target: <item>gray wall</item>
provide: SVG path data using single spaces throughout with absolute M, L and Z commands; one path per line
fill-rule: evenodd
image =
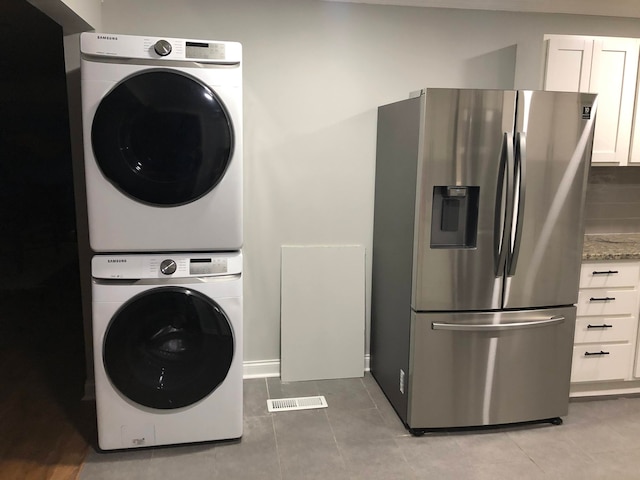
M 587 234 L 610 233 L 635 233 L 640 232 L 640 167 L 592 167 L 590 173 L 586 201 L 586 219 L 585 230 Z
M 640 37 L 640 20 L 598 17 L 455 10 L 334 3 L 310 0 L 185 0 L 181 2 L 161 0 L 103 0 L 102 27 L 104 32 L 242 41 L 244 48 L 245 160 L 245 361 L 279 359 L 280 323 L 280 245 L 285 244 L 362 244 L 371 252 L 376 122 L 376 106 L 408 97 L 408 92 L 424 87 L 540 88 L 544 33 L 558 33 Z

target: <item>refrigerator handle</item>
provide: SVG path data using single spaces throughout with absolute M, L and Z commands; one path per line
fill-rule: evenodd
M 512 251 L 510 252 L 507 276 L 512 276 L 515 274 L 522 237 L 524 217 L 526 182 L 526 134 L 523 132 L 517 132 L 515 138 L 515 153 L 514 176 L 517 180 L 516 188 L 514 192 L 514 205 L 517 200 L 517 207 L 513 214 L 515 223 L 512 241 Z
M 496 198 L 494 222 L 494 260 L 495 276 L 499 277 L 503 276 L 507 259 L 512 220 L 513 220 L 513 173 L 514 155 L 512 137 L 510 133 L 504 131 L 500 159 L 500 164 L 498 176 L 498 181 L 496 189 Z

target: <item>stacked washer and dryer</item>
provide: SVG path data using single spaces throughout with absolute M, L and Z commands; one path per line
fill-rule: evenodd
M 240 43 L 86 33 L 81 35 L 81 76 L 86 186 L 90 245 L 95 254 L 92 260 L 92 316 L 98 438 L 99 448 L 106 450 L 238 438 L 242 435 L 242 56 Z

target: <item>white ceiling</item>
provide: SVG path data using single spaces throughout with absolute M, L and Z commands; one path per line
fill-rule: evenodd
M 590 15 L 640 18 L 640 0 L 325 0 L 332 1 L 354 3 L 361 3 L 408 6 L 466 9 L 545 13 L 560 13 Z

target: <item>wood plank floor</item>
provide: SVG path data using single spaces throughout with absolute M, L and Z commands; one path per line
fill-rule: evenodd
M 72 279 L 55 278 L 39 288 L 0 292 L 0 479 L 73 480 L 77 478 L 93 435 L 94 423 L 91 402 L 82 402 L 84 375 L 84 353 L 79 293 Z

